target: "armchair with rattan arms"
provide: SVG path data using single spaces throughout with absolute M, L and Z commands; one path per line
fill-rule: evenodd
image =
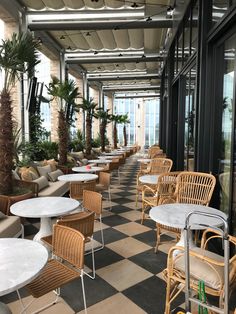
M 79 231 L 82 233 L 85 239 L 85 243 L 91 242 L 92 263 L 93 267 L 93 275 L 88 274 L 84 271 L 85 274 L 92 279 L 96 278 L 95 277 L 95 265 L 94 254 L 93 239 L 94 223 L 95 213 L 93 212 L 79 212 L 77 213 L 64 216 L 57 220 L 57 225 L 61 225 L 66 226 Z M 53 237 L 52 235 L 44 237 L 40 239 L 50 247 L 52 246 Z
M 142 223 L 145 217 L 145 211 L 149 208 L 156 206 L 163 203 L 166 199 L 174 195 L 176 186 L 176 179 L 178 175 L 180 172 L 175 171 L 177 172 L 168 172 L 159 174 L 158 179 L 156 186 L 152 188 L 152 187 L 145 185 L 144 186 L 142 192 L 142 212 L 143 216 L 142 221 Z
M 94 179 L 93 181 L 79 182 L 70 182 L 70 198 L 72 198 L 78 200 L 82 200 L 83 198 L 83 191 L 86 190 L 94 191 L 95 190 L 96 182 Z
M 53 258 L 48 261 L 45 267 L 37 278 L 33 280 L 30 284 L 26 285 L 27 290 L 32 294 L 34 298 L 38 298 L 52 291 L 56 292 L 56 299 L 51 303 L 33 313 L 38 313 L 56 303 L 59 295 L 61 286 L 75 279 L 81 279 L 82 290 L 85 313 L 87 313 L 86 305 L 86 301 L 83 276 L 84 274 L 84 256 L 85 238 L 82 233 L 77 230 L 64 226 L 55 224 L 53 227 L 52 248 Z M 27 305 L 25 309 L 28 308 L 31 303 Z
M 224 259 L 222 256 L 212 252 L 207 249 L 210 240 L 223 237 L 220 232 L 212 229 L 208 229 L 203 232 L 203 234 L 200 248 L 196 247 L 189 251 L 190 267 L 190 288 L 197 293 L 198 291 L 198 284 L 199 280 L 203 280 L 205 284 L 205 288 L 206 294 L 219 297 L 219 307 L 222 308 L 224 301 Z M 185 271 L 184 248 L 179 246 L 173 246 L 168 253 L 167 267 L 163 272 L 163 276 L 167 284 L 166 293 L 165 314 L 169 314 L 171 309 L 171 304 L 185 287 Z M 236 280 L 236 253 L 229 259 L 229 291 L 231 292 L 235 288 Z M 229 241 L 234 247 L 234 251 L 235 253 L 236 237 L 229 236 Z M 176 249 L 180 252 L 176 256 Z M 210 232 L 210 237 L 208 237 Z
M 99 174 L 99 181 L 95 188 L 95 191 L 101 193 L 105 191 L 108 193 L 108 198 L 110 205 L 110 211 L 111 209 L 111 193 L 110 189 L 111 179 L 111 175 L 110 173 L 101 171 Z
M 183 171 L 179 173 L 176 179 L 176 189 L 174 194 L 169 196 L 162 200 L 159 204 L 178 203 L 183 203 L 204 205 L 208 206 L 212 196 L 216 182 L 215 178 L 212 174 L 197 172 Z M 167 226 L 157 223 L 157 244 L 155 250 L 157 252 L 160 240 L 160 236 L 163 230 L 170 232 L 175 233 L 178 238 L 180 234 L 180 229 Z M 195 235 L 197 240 L 197 232 Z

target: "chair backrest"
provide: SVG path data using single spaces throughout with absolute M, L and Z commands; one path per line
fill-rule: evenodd
M 94 212 L 99 215 L 102 213 L 102 196 L 100 193 L 93 191 L 84 190 L 83 193 L 83 207 L 89 211 L 92 212 Z
M 100 184 L 107 188 L 110 186 L 111 174 L 107 172 L 100 172 L 99 175 L 99 184 Z
M 3 214 L 7 215 L 9 214 L 9 210 L 10 204 L 9 197 L 2 195 L 0 195 L 0 210 Z
M 170 172 L 171 168 L 172 168 L 173 162 L 171 159 L 165 158 L 154 158 L 156 159 L 152 159 L 150 163 L 150 173 L 154 174 L 158 174 L 168 172 Z
M 179 203 L 188 203 L 205 205 L 209 205 L 213 192 L 216 182 L 215 176 L 207 173 L 193 172 L 184 171 L 179 174 L 177 178 L 176 195 L 176 201 Z
M 157 193 L 159 197 L 158 205 L 165 203 L 172 202 L 171 200 L 174 196 L 176 188 L 177 182 L 177 176 L 181 173 L 178 171 L 174 172 L 171 172 L 163 173 L 158 176 L 157 191 Z
M 79 200 L 83 199 L 83 190 L 88 190 L 93 191 L 95 190 L 96 182 L 94 181 L 89 181 L 87 182 L 71 182 L 70 185 L 70 196 L 71 198 Z
M 82 233 L 77 230 L 64 226 L 55 224 L 53 225 L 52 250 L 53 254 L 63 259 L 80 269 L 83 269 L 84 265 L 85 238 Z
M 83 234 L 86 239 L 86 237 L 90 237 L 93 235 L 94 225 L 95 212 L 90 212 L 85 215 L 80 215 L 80 213 L 69 215 L 62 217 L 57 222 L 58 225 L 61 225 L 66 226 L 79 231 Z

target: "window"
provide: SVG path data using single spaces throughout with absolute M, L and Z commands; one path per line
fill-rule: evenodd
M 159 99 L 148 99 L 144 102 L 145 110 L 145 146 L 150 146 L 154 144 L 159 142 L 159 112 L 160 104 Z

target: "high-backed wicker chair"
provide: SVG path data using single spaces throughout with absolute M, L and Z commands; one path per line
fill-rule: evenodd
M 83 190 L 88 190 L 93 191 L 95 190 L 96 182 L 96 181 L 92 180 L 94 181 L 80 182 L 70 182 L 70 197 L 77 200 L 82 200 L 83 198 Z
M 162 204 L 168 198 L 173 196 L 175 192 L 176 186 L 176 179 L 178 175 L 181 172 L 167 172 L 165 173 L 161 173 L 158 177 L 157 185 L 153 188 L 149 186 L 144 185 L 143 187 L 142 194 L 142 217 L 141 222 L 142 224 L 145 218 L 145 211 L 151 207 L 153 207 Z
M 66 226 L 79 231 L 82 233 L 85 239 L 85 243 L 91 242 L 92 254 L 93 275 L 92 276 L 85 272 L 84 273 L 92 279 L 96 278 L 95 277 L 95 265 L 94 256 L 93 239 L 94 223 L 95 213 L 93 212 L 79 212 L 77 213 L 64 216 L 57 220 L 57 225 L 61 225 Z M 40 239 L 44 242 L 49 246 L 52 246 L 53 238 L 54 237 L 50 235 L 42 238 Z
M 210 174 L 206 173 L 197 172 L 183 171 L 177 176 L 176 181 L 176 190 L 174 195 L 165 198 L 162 202 L 162 204 L 173 203 L 175 202 L 180 203 L 199 204 L 208 206 L 212 196 L 216 182 L 216 180 L 214 176 Z M 171 228 L 167 226 L 157 223 L 157 240 L 156 251 L 157 251 L 161 233 L 164 230 L 175 233 L 178 237 L 180 230 L 176 228 Z
M 97 192 L 101 193 L 105 191 L 107 191 L 108 195 L 108 199 L 110 203 L 110 210 L 111 208 L 111 193 L 110 188 L 111 178 L 111 174 L 107 172 L 99 172 L 99 183 L 96 185 L 95 190 Z
M 172 168 L 173 162 L 171 159 L 165 158 L 155 158 L 153 159 L 152 159 L 148 167 L 148 173 L 151 174 L 158 174 L 168 172 L 170 172 L 171 168 Z
M 104 248 L 104 238 L 102 224 L 102 196 L 101 194 L 97 192 L 84 190 L 83 193 L 83 205 L 84 209 L 90 212 L 94 212 L 95 214 L 95 219 L 99 218 L 98 219 L 100 224 L 101 237 L 101 241 L 102 245 L 100 247 L 96 247 L 96 249 L 94 249 L 94 252 Z
M 207 294 L 219 297 L 219 306 L 223 307 L 224 291 L 224 258 L 216 253 L 210 252 L 207 248 L 208 244 L 211 239 L 220 238 L 222 237 L 218 231 L 210 229 L 206 229 L 203 233 L 201 244 L 201 248 L 197 248 L 197 247 L 190 251 L 190 288 L 198 293 L 198 284 L 199 280 L 203 280 L 205 284 L 205 290 Z M 176 246 L 171 248 L 168 254 L 167 267 L 163 272 L 163 276 L 167 283 L 166 294 L 165 314 L 169 314 L 170 312 L 171 304 L 185 287 L 185 272 L 184 247 Z M 236 282 L 236 254 L 229 260 L 229 286 L 231 292 L 234 287 Z M 229 236 L 229 240 L 234 247 L 236 246 L 236 237 Z M 179 252 L 178 255 L 175 254 L 176 248 Z M 207 237 L 210 231 L 211 237 Z
M 56 303 L 60 292 L 59 288 L 63 285 L 75 279 L 81 278 L 81 281 L 85 313 L 87 313 L 86 306 L 86 302 L 84 284 L 83 278 L 84 272 L 84 256 L 85 238 L 82 233 L 77 230 L 61 225 L 54 225 L 53 229 L 52 246 L 52 251 L 54 258 L 49 260 L 43 270 L 38 277 L 25 287 L 36 299 L 48 293 L 57 289 L 56 298 L 53 302 L 40 309 L 40 311 Z M 29 303 L 26 308 L 31 304 Z M 62 262 L 66 260 L 66 263 Z

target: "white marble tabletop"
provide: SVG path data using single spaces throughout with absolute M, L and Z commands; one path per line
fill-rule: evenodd
M 48 217 L 59 216 L 64 215 L 78 208 L 80 204 L 80 202 L 74 199 L 65 197 L 36 197 L 38 198 L 33 198 L 21 201 L 11 205 L 10 210 L 14 215 L 24 217 L 35 218 Z
M 90 173 L 97 172 L 104 170 L 104 168 L 103 167 L 93 166 L 88 166 L 91 168 L 89 168 L 86 166 L 81 166 L 79 167 L 73 167 L 72 170 L 76 172 L 86 173 Z
M 36 241 L 41 242 L 41 238 L 48 235 L 52 234 L 52 224 L 51 217 L 56 217 L 65 215 L 71 212 L 76 209 L 79 209 L 80 202 L 74 199 L 65 197 L 36 197 L 38 198 L 33 198 L 17 202 L 10 207 L 10 211 L 15 215 L 23 217 L 34 218 L 40 218 L 40 228 L 37 234 L 35 235 L 33 240 Z
M 16 290 L 24 286 L 29 283 L 35 278 L 37 277 L 40 272 L 46 264 L 48 259 L 48 252 L 46 248 L 41 244 L 31 240 L 22 239 L 14 238 L 2 238 L 0 241 L 0 271 L 1 275 L 0 286 L 0 296 L 7 294 Z
M 63 181 L 68 181 L 70 182 L 75 181 L 79 182 L 88 181 L 96 180 L 98 177 L 98 175 L 89 173 L 81 173 L 79 174 L 72 174 L 62 175 L 58 177 L 58 180 Z
M 193 204 L 175 203 L 170 204 L 165 204 L 161 205 L 151 208 L 149 214 L 152 219 L 157 222 L 168 226 L 183 229 L 185 226 L 185 220 L 187 216 L 190 212 L 197 211 L 213 214 L 219 215 L 225 219 L 228 217 L 222 212 L 214 208 L 206 206 Z M 200 223 L 211 226 L 218 226 L 222 223 L 219 219 L 210 217 L 197 215 L 193 215 L 190 219 L 191 230 L 206 229 L 206 227 L 197 225 Z
M 98 159 L 102 160 L 107 159 L 105 160 L 110 160 L 108 159 L 112 160 L 112 158 L 117 158 L 117 156 L 107 155 L 109 156 L 105 155 L 101 155 L 103 156 L 98 156 Z
M 143 163 L 147 163 L 151 162 L 151 159 L 149 158 L 140 158 L 142 159 L 138 159 L 137 161 Z
M 144 184 L 157 184 L 158 179 L 159 175 L 144 175 L 139 177 L 139 181 Z
M 113 160 L 102 158 L 104 159 L 100 159 L 88 160 L 88 163 L 101 164 L 105 164 L 113 162 L 111 161 Z
M 109 153 L 105 153 L 101 154 L 104 156 L 119 156 L 123 155 L 123 152 L 121 151 L 114 151 Z

